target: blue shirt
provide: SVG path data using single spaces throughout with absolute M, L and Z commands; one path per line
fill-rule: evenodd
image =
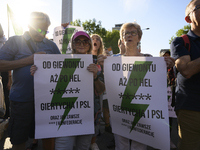
M 198 73 L 194 75 L 190 78 L 188 79 L 184 77 L 178 71 L 177 78 L 176 97 L 175 110 L 182 109 L 197 111 L 200 111 L 200 73 Z M 192 61 L 200 57 L 200 38 L 191 31 L 189 31 L 187 35 L 188 35 L 190 42 L 190 53 L 188 50 L 184 45 L 184 41 L 183 41 L 182 37 L 178 37 L 173 40 L 171 44 L 172 57 L 176 60 L 177 59 L 181 57 L 181 56 L 190 55 Z
M 116 54 L 110 55 L 114 57 L 121 56 L 121 54 L 120 53 Z
M 9 60 L 7 61 L 17 60 L 28 57 L 29 56 L 33 54 L 27 45 L 27 44 L 25 40 L 30 41 L 30 43 L 35 52 L 45 51 L 48 54 L 60 54 L 60 52 L 58 48 L 55 43 L 45 38 L 44 38 L 42 42 L 37 42 L 35 43 L 32 39 L 29 34 L 29 32 L 25 32 L 24 35 L 20 36 L 16 36 L 10 37 L 8 41 L 5 44 L 0 50 L 0 59 L 3 60 Z M 13 81 L 12 86 L 10 91 L 10 95 L 9 99 L 12 101 L 22 102 L 33 101 L 34 99 L 34 91 L 33 76 L 30 75 L 30 69 L 31 65 L 13 70 Z

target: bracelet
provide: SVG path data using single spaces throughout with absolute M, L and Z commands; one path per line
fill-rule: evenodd
M 98 76 L 93 80 L 96 81 L 98 80 Z

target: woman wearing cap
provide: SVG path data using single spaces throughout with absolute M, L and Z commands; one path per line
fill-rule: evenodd
M 141 39 L 142 35 L 142 31 L 140 27 L 141 26 L 136 23 L 127 23 L 123 24 L 120 30 L 120 38 L 124 44 L 126 50 L 123 56 L 143 56 L 147 57 L 152 56 L 149 54 L 143 54 L 138 51 L 137 45 L 138 45 Z M 130 139 L 127 138 L 119 135 L 115 134 L 115 146 L 116 144 L 115 150 L 145 150 L 147 149 L 147 145 L 144 144 L 133 140 L 132 139 L 130 144 Z M 165 58 L 166 64 L 167 62 L 167 67 L 171 68 L 174 64 L 174 62 L 173 58 L 167 57 L 169 58 Z M 104 61 L 104 59 L 107 57 L 102 55 L 98 57 L 98 63 L 102 65 L 103 65 Z
M 92 137 L 94 135 L 90 134 L 92 135 L 87 135 L 71 136 L 61 137 L 55 138 L 55 150 L 73 150 L 74 141 L 76 144 L 75 150 L 88 150 L 90 146 Z M 75 54 L 91 54 L 93 48 L 92 41 L 89 35 L 83 31 L 77 31 L 72 37 L 71 43 L 72 47 L 72 53 Z M 87 68 L 88 71 L 93 73 L 94 83 L 94 92 L 99 95 L 103 93 L 105 90 L 105 86 L 103 80 L 103 74 L 98 69 L 97 64 L 96 66 L 97 59 L 98 58 L 94 59 L 94 63 L 90 64 Z M 37 68 L 35 65 L 33 65 L 30 71 L 33 76 Z
M 73 136 L 59 137 L 55 139 L 55 150 L 73 150 L 73 145 L 75 141 L 76 143 L 75 150 L 88 150 L 90 146 L 92 137 L 94 135 L 80 135 L 78 136 Z M 72 53 L 75 54 L 91 54 L 93 47 L 92 41 L 89 35 L 83 31 L 77 31 L 72 37 L 71 46 L 72 44 Z M 89 72 L 93 72 L 94 82 L 94 94 L 95 92 L 98 96 L 99 95 L 103 93 L 105 89 L 105 85 L 104 85 L 102 73 L 99 71 L 97 65 L 95 64 L 97 60 L 97 58 L 92 65 L 91 63 L 87 68 L 87 69 Z M 100 98 L 98 97 L 100 96 L 96 97 L 94 98 L 96 99 Z

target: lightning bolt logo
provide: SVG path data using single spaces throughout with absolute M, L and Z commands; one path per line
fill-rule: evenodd
M 58 103 L 65 103 L 67 105 L 67 103 L 71 104 L 69 108 L 69 106 L 66 107 L 66 108 L 63 115 L 61 122 L 58 129 L 58 131 L 66 117 L 71 109 L 73 105 L 72 104 L 74 104 L 78 97 L 68 97 L 62 98 L 63 95 L 65 91 L 64 90 L 62 91 L 58 89 L 66 89 L 70 81 L 69 77 L 67 81 L 68 82 L 64 82 L 62 81 L 61 83 L 60 77 L 64 75 L 68 75 L 66 76 L 71 77 L 74 73 L 81 59 L 66 59 L 65 58 L 64 63 L 68 64 L 66 63 L 70 61 L 75 62 L 77 62 L 73 64 L 76 64 L 75 67 L 67 68 L 64 67 L 64 64 L 61 70 L 61 72 L 56 86 L 55 90 L 59 90 L 60 92 L 55 94 L 54 92 L 54 94 L 51 101 L 51 106 L 55 106 L 57 102 Z
M 133 121 L 132 126 L 130 132 L 131 132 L 137 123 L 141 118 L 142 117 L 140 113 L 139 115 L 136 111 L 137 110 L 140 112 L 145 112 L 149 105 L 147 104 L 131 104 L 132 98 L 128 98 L 124 96 L 122 99 L 121 106 L 122 109 L 134 113 L 132 112 L 136 112 L 135 117 Z M 124 95 L 128 95 L 130 93 L 136 93 L 141 83 L 140 82 L 141 79 L 144 79 L 145 75 L 146 75 L 147 71 L 134 71 L 134 68 L 131 72 L 130 77 L 129 77 L 127 85 L 124 92 Z M 149 65 L 149 67 L 152 63 L 152 61 L 135 61 L 134 66 L 141 65 Z M 130 79 L 134 79 L 132 78 L 137 79 L 137 84 L 136 86 L 130 83 Z
M 75 28 L 66 28 L 65 31 L 65 33 L 63 37 L 62 51 L 62 54 L 66 54 L 67 48 L 68 45 L 72 35 L 74 32 Z

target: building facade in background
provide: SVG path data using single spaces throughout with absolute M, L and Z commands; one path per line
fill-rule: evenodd
M 115 24 L 115 27 L 112 28 L 112 30 L 119 30 L 120 32 L 120 29 L 123 24 Z
M 73 4 L 72 0 L 62 0 L 62 23 L 68 23 L 69 21 L 69 23 L 73 21 L 72 18 L 73 12 L 72 14 L 73 10 Z

